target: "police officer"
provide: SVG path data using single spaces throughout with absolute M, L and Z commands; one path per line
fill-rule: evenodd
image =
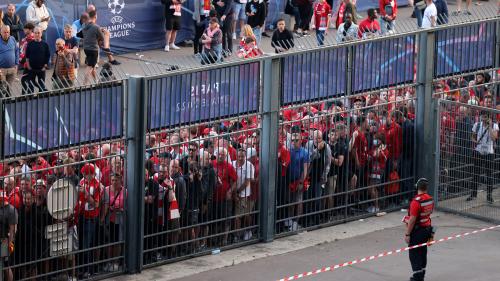
M 407 223 L 407 228 L 405 234 L 405 242 L 412 246 L 427 242 L 433 238 L 433 231 L 430 217 L 434 208 L 434 202 L 432 197 L 427 192 L 429 183 L 427 179 L 421 177 L 416 184 L 417 194 L 413 199 L 410 204 Z M 413 275 L 410 279 L 410 281 L 423 281 L 425 274 L 427 262 L 427 246 L 409 250 L 409 256 L 413 272 Z
M 9 204 L 8 199 L 8 195 L 3 187 L 3 181 L 0 181 L 0 248 L 0 263 L 0 275 L 5 274 L 7 281 L 11 281 L 14 280 L 12 271 L 9 267 L 5 270 L 1 270 L 3 267 L 8 266 L 7 261 L 8 256 L 13 254 L 14 248 L 14 241 L 16 228 L 18 221 L 18 215 L 16 210 L 13 206 Z M 0 280 L 3 280 L 2 276 L 0 276 Z

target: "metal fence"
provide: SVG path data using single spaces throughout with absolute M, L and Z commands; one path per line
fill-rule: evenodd
M 110 273 L 124 272 L 124 242 L 126 214 L 126 188 L 124 182 L 126 167 L 124 157 L 127 149 L 125 135 L 126 123 L 123 119 L 127 112 L 126 85 L 122 80 L 90 87 L 75 88 L 64 91 L 47 92 L 2 100 L 2 160 L 0 169 L 2 184 L 2 214 L 14 217 L 9 211 L 16 209 L 18 218 L 17 231 L 11 233 L 8 240 L 3 240 L 2 247 L 11 242 L 12 250 L 7 265 L 16 280 L 50 280 L 87 278 L 98 272 L 107 277 Z M 7 223 L 2 226 L 2 238 L 7 237 L 4 227 Z
M 498 222 L 500 220 L 498 184 L 500 183 L 500 145 L 498 137 L 498 127 L 500 110 L 483 106 L 473 105 L 469 103 L 457 102 L 450 100 L 441 100 L 439 108 L 440 121 L 437 142 L 439 146 L 439 186 L 437 193 L 440 208 L 461 214 L 478 218 L 485 220 Z M 484 103 L 488 103 L 493 99 L 486 97 Z
M 485 21 L 372 39 L 239 61 L 208 65 L 197 69 L 170 69 L 170 73 L 147 77 L 136 77 L 84 87 L 1 99 L 3 141 L 0 152 L 1 174 L 10 206 L 2 208 L 17 209 L 19 219 L 13 253 L 6 264 L 17 280 L 52 278 L 60 275 L 77 279 L 101 278 L 125 272 L 136 273 L 147 267 L 261 241 L 269 241 L 282 235 L 384 213 L 407 205 L 415 178 L 425 176 L 437 184 L 435 147 L 438 129 L 436 121 L 437 96 L 433 96 L 434 82 L 460 71 L 462 76 L 493 69 L 499 65 L 499 23 L 496 18 Z M 476 63 L 454 61 L 470 54 L 475 42 L 486 50 Z M 470 39 L 477 28 L 486 30 L 487 35 Z

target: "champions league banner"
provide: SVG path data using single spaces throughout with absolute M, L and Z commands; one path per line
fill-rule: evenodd
M 83 143 L 115 138 L 121 136 L 123 131 L 123 85 L 109 85 L 94 89 L 85 89 L 78 91 L 43 97 L 31 97 L 14 102 L 4 101 L 4 128 L 3 145 L 5 157 L 61 147 L 76 145 Z
M 221 68 L 171 76 L 149 80 L 148 85 L 149 89 L 147 127 L 150 131 L 190 123 L 194 123 L 212 120 L 255 112 L 259 111 L 260 101 L 260 64 L 256 62 L 242 65 Z
M 439 76 L 443 76 L 481 69 L 493 67 L 494 61 L 493 61 L 495 49 L 496 26 L 496 22 L 488 22 L 438 31 L 436 35 L 436 56 L 435 75 Z

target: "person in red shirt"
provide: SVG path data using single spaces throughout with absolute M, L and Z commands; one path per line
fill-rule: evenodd
M 405 236 L 405 240 L 410 247 L 416 245 L 427 242 L 433 239 L 434 233 L 430 217 L 434 208 L 433 198 L 427 193 L 429 181 L 424 178 L 420 178 L 415 185 L 417 189 L 417 194 L 410 203 L 409 214 L 405 219 L 407 226 Z M 409 250 L 409 256 L 413 272 L 413 275 L 410 280 L 415 281 L 423 281 L 425 276 L 427 261 L 427 246 L 413 249 Z
M 220 146 L 216 151 L 216 155 L 217 159 L 212 162 L 212 164 L 217 176 L 217 182 L 214 197 L 214 209 L 215 213 L 212 217 L 215 219 L 221 219 L 232 216 L 232 204 L 233 194 L 236 190 L 237 174 L 234 168 L 228 160 L 228 153 L 226 149 Z M 226 220 L 223 222 L 224 226 L 224 235 L 222 243 L 222 246 L 227 245 L 228 232 L 229 232 L 231 224 L 231 220 Z M 221 229 L 218 233 L 222 233 Z
M 319 0 L 314 7 L 314 23 L 316 31 L 316 36 L 319 46 L 322 46 L 324 43 L 324 39 L 328 32 L 328 28 L 330 24 L 331 8 L 329 4 L 324 0 Z
M 4 189 L 8 199 L 10 205 L 14 206 L 18 211 L 21 208 L 22 204 L 22 199 L 19 187 L 16 187 L 15 181 L 15 177 L 6 177 L 4 181 Z
M 394 111 L 391 113 L 386 112 L 383 120 L 385 120 L 385 124 L 383 123 L 380 129 L 380 132 L 384 133 L 386 138 L 386 143 L 388 152 L 388 156 L 389 162 L 387 166 L 388 170 L 387 174 L 393 170 L 397 165 L 401 155 L 402 151 L 402 146 L 403 132 L 401 126 L 396 121 L 402 119 L 402 113 L 399 111 Z
M 374 201 L 374 206 L 370 206 L 368 209 L 368 212 L 373 213 L 377 213 L 380 211 L 378 198 L 379 196 L 378 190 L 380 185 L 384 180 L 385 168 L 389 153 L 386 146 L 383 142 L 382 138 L 376 136 L 373 140 L 373 144 L 371 149 L 368 154 L 369 166 L 369 183 L 371 187 L 369 191 L 371 197 Z
M 354 189 L 359 182 L 359 187 L 363 187 L 367 186 L 367 177 L 366 173 L 368 153 L 368 144 L 367 139 L 365 133 L 368 131 L 369 127 L 366 117 L 362 116 L 359 116 L 356 121 L 357 125 L 357 129 L 353 131 L 351 140 L 349 144 L 349 150 L 352 154 L 353 159 L 351 168 L 353 173 L 353 177 L 351 183 L 351 188 Z
M 81 172 L 83 178 L 80 182 L 78 188 L 78 208 L 83 214 L 83 242 L 82 240 L 83 249 L 88 249 L 95 246 L 95 237 L 98 220 L 100 213 L 101 185 L 95 177 L 95 168 L 94 164 L 87 163 L 82 167 Z M 84 257 L 84 261 L 89 264 L 92 264 L 94 254 L 90 251 L 86 251 L 83 253 Z M 93 266 L 89 266 L 87 270 L 84 274 L 87 278 L 92 274 Z
M 384 34 L 393 34 L 395 31 L 395 22 L 397 14 L 397 1 L 395 0 L 379 0 L 379 8 L 381 17 L 380 18 L 381 33 Z
M 35 171 L 40 171 L 36 173 L 37 177 L 37 179 L 42 179 L 46 181 L 47 180 L 47 176 L 53 174 L 53 170 L 49 169 L 51 167 L 50 166 L 46 159 L 45 159 L 41 156 L 39 156 L 36 160 L 35 164 L 32 166 L 32 170 Z
M 372 8 L 367 11 L 368 16 L 359 24 L 358 34 L 359 38 L 365 39 L 366 38 L 371 38 L 376 36 L 380 34 L 381 29 L 380 26 L 379 21 L 377 21 L 378 15 L 376 10 Z

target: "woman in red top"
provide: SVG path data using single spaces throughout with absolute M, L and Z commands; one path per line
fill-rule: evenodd
M 246 58 L 255 57 L 262 54 L 262 51 L 258 48 L 257 43 L 256 37 L 254 34 L 251 26 L 247 24 L 247 25 L 244 26 L 242 31 L 243 35 L 240 41 L 239 46 L 238 57 L 241 58 Z

